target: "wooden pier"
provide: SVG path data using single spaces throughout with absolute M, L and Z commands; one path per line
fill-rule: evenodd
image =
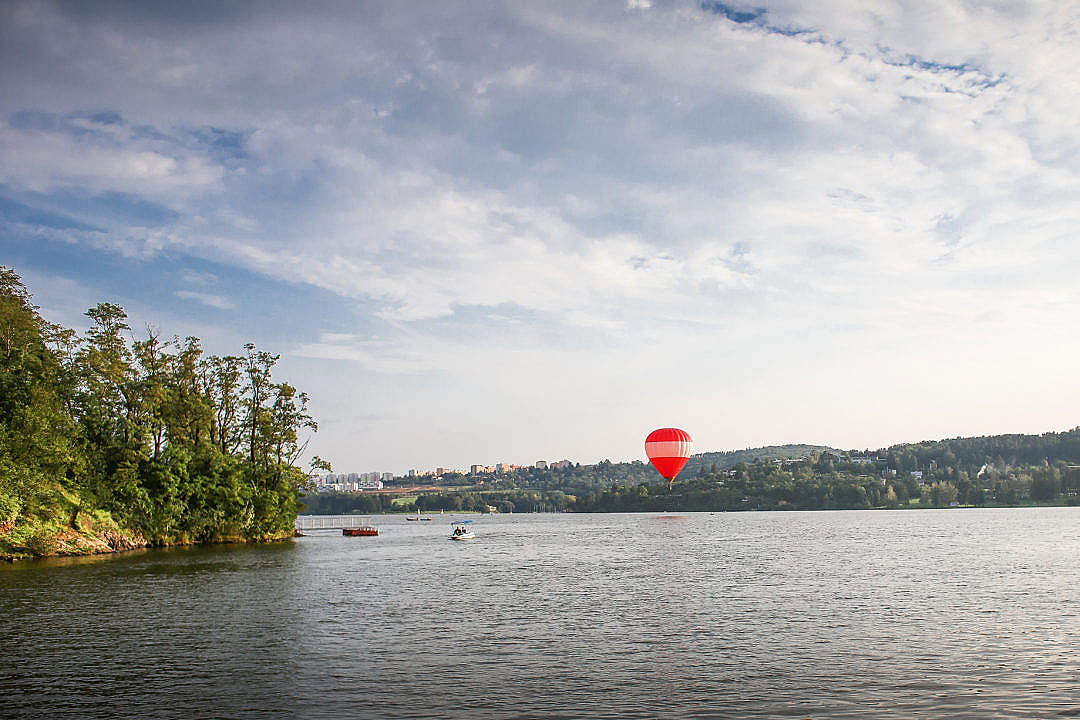
M 296 518 L 295 529 L 302 532 L 311 530 L 332 529 L 341 530 L 371 524 L 370 517 L 355 515 L 321 516 L 312 516 L 300 515 Z

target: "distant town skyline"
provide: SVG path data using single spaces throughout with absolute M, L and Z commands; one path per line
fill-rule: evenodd
M 320 427 L 308 450 L 340 468 L 468 467 L 479 459 L 644 460 L 643 437 L 655 427 L 684 427 L 700 453 L 798 442 L 857 449 L 946 437 L 1062 430 L 1077 426 L 1080 293 L 1080 147 L 1075 6 L 1013 2 L 562 2 L 333 5 L 24 2 L 0 4 L 0 262 L 19 271 L 48 320 L 85 330 L 84 310 L 102 300 L 123 304 L 137 333 L 150 322 L 166 336 L 200 336 L 209 353 L 239 353 L 245 341 L 282 356 L 275 375 L 307 392 Z
M 386 480 L 395 477 L 412 477 L 437 476 L 450 473 L 469 474 L 499 473 L 529 468 L 543 469 L 567 467 L 575 463 L 567 459 L 555 461 L 538 460 L 532 463 L 511 463 L 501 462 L 489 465 L 473 463 L 466 467 L 438 466 L 431 468 L 410 468 L 406 471 L 398 473 L 383 471 L 344 471 L 340 468 L 335 468 L 330 471 L 320 471 L 316 477 L 338 479 L 345 479 L 353 481 L 364 480 Z

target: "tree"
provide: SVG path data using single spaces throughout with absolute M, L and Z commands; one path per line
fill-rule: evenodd
M 242 367 L 245 375 L 246 385 L 243 390 L 247 412 L 247 417 L 244 424 L 249 446 L 249 460 L 253 469 L 258 469 L 260 456 L 266 454 L 259 452 L 260 429 L 267 423 L 267 409 L 264 405 L 271 388 L 271 370 L 280 357 L 264 351 L 257 351 L 252 343 L 247 343 L 244 347 L 246 354 L 242 359 Z
M 889 487 L 885 496 L 884 503 L 887 507 L 894 508 L 899 506 L 899 499 L 896 492 L 893 487 Z
M 1033 500 L 1044 502 L 1052 500 L 1061 493 L 1061 481 L 1059 469 L 1053 467 L 1036 468 L 1032 474 L 1032 480 L 1030 494 Z
M 956 487 L 948 482 L 934 482 L 929 488 L 929 496 L 932 504 L 936 506 L 946 506 L 956 500 L 958 495 Z
M 218 446 L 223 453 L 234 453 L 243 441 L 243 426 L 240 418 L 243 404 L 241 379 L 243 362 L 242 358 L 235 356 L 213 356 L 199 364 L 202 392 L 206 404 L 212 409 L 210 429 L 210 441 Z
M 0 266 L 0 526 L 6 527 L 14 524 L 31 507 L 39 501 L 46 486 L 68 480 L 67 469 L 73 465 L 72 422 L 60 392 L 69 385 L 59 361 L 50 348 L 50 342 L 65 345 L 71 341 L 72 334 L 46 322 L 31 301 L 31 295 L 14 269 Z

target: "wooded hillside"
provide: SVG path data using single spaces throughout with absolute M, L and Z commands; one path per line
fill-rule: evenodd
M 86 312 L 90 327 L 81 334 L 43 319 L 16 271 L 0 265 L 0 554 L 9 556 L 88 552 L 102 549 L 231 539 L 258 540 L 291 535 L 298 504 L 298 491 L 308 477 L 295 465 L 302 450 L 301 431 L 316 429 L 305 394 L 271 376 L 278 356 L 246 344 L 241 355 L 206 356 L 197 337 L 167 339 L 153 328 L 134 335 L 121 306 L 102 302 Z

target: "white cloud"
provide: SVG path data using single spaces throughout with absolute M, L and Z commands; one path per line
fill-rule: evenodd
M 195 301 L 214 308 L 225 310 L 230 310 L 235 309 L 235 304 L 228 299 L 220 295 L 186 290 L 175 291 L 175 295 L 183 299 Z
M 212 273 L 195 271 L 190 269 L 185 269 L 180 272 L 180 277 L 182 281 L 190 285 L 207 286 L 215 285 L 220 282 L 220 279 Z
M 290 354 L 297 357 L 325 360 L 346 361 L 352 364 L 359 370 L 382 375 L 415 375 L 439 372 L 444 362 L 444 357 L 428 342 L 423 342 L 414 337 L 411 342 L 389 341 L 366 338 L 350 333 L 322 333 L 318 342 L 300 344 Z
M 66 133 L 19 129 L 0 123 L 0 182 L 18 189 L 46 192 L 69 186 L 77 186 L 97 192 L 120 192 L 158 197 L 186 196 L 222 180 L 222 171 L 199 156 L 172 156 L 148 147 L 139 147 L 147 143 L 128 140 L 128 144 L 120 144 L 126 138 L 109 135 L 107 141 L 76 137 Z

